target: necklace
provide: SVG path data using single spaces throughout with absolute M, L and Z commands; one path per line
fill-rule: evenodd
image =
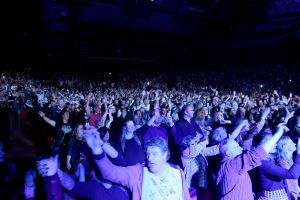
M 170 171 L 170 167 L 167 163 L 167 165 L 163 172 L 158 176 L 159 180 L 163 183 L 167 183 L 168 178 Z

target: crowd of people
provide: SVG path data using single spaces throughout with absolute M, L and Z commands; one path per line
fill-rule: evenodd
M 6 199 L 97 199 L 179 199 L 242 199 L 298 199 L 300 194 L 298 179 L 300 175 L 300 98 L 297 93 L 296 76 L 279 70 L 269 71 L 268 76 L 264 72 L 250 73 L 235 73 L 229 69 L 216 72 L 190 73 L 173 74 L 132 72 L 120 73 L 111 72 L 90 74 L 62 73 L 41 74 L 16 71 L 6 71 L 1 74 L 0 89 L 0 120 L 1 124 L 0 147 L 0 196 Z

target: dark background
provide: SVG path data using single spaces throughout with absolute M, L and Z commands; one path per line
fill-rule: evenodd
M 1 59 L 0 63 L 3 68 L 16 68 L 24 70 L 57 71 L 66 71 L 70 68 L 82 71 L 105 71 L 138 70 L 150 71 L 157 70 L 179 70 L 202 71 L 226 67 L 239 66 L 244 65 L 248 67 L 269 64 L 279 64 L 295 69 L 300 62 L 299 52 L 300 36 L 300 5 L 297 1 L 235 0 L 205 0 L 201 1 L 191 0 L 48 0 L 25 0 L 23 1 L 5 1 L 1 7 Z

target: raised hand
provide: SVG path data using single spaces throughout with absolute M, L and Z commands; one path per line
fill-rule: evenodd
M 103 104 L 108 104 L 108 102 L 107 97 L 104 97 L 102 101 Z
M 94 95 L 91 93 L 89 93 L 87 97 L 87 101 L 90 101 L 92 96 Z
M 195 141 L 198 142 L 199 142 L 202 137 L 202 134 L 196 131 Z
M 48 176 L 52 176 L 56 174 L 58 166 L 58 155 L 54 156 L 56 157 L 49 157 L 51 158 L 41 160 L 36 162 L 37 168 L 38 171 L 40 175 L 44 177 Z
M 109 121 L 110 123 L 114 121 L 112 120 L 114 120 L 111 112 L 109 110 L 108 118 L 109 116 Z
M 72 167 L 70 162 L 66 162 L 66 166 L 69 171 Z
M 294 115 L 294 111 L 292 112 L 289 111 L 287 106 L 285 106 L 285 110 L 287 114 L 286 115 L 290 118 Z
M 286 106 L 285 108 L 286 112 L 286 116 L 285 117 L 284 122 L 287 123 L 289 119 L 293 117 L 295 112 L 294 111 L 290 112 Z
M 220 122 L 220 124 L 231 124 L 231 121 L 229 120 L 221 119 Z
M 286 123 L 280 123 L 277 125 L 277 129 L 281 129 L 285 132 L 288 132 L 290 130 L 286 125 Z
M 264 109 L 262 113 L 262 117 L 260 118 L 265 119 L 268 117 L 268 116 L 271 110 L 270 107 L 268 107 Z
M 83 137 L 85 140 L 87 144 L 91 149 L 94 154 L 101 154 L 103 152 L 102 148 L 103 142 L 100 137 L 100 134 L 95 127 L 87 125 L 85 130 L 83 132 Z
M 243 127 L 244 126 L 249 126 L 249 123 L 247 119 L 246 119 L 242 120 Z
M 45 117 L 45 113 L 41 111 L 39 111 L 38 113 L 43 119 Z
M 121 109 L 118 109 L 117 113 L 117 117 L 119 117 L 123 114 L 122 113 Z

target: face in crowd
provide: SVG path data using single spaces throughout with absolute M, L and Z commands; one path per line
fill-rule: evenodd
M 243 150 L 240 146 L 235 140 L 231 139 L 228 139 L 224 141 L 223 142 L 220 146 L 220 151 L 223 156 L 231 157 L 235 157 L 241 154 L 242 154 Z
M 133 133 L 135 131 L 135 127 L 134 122 L 130 120 L 131 121 L 127 121 L 125 127 L 127 133 Z
M 192 105 L 188 105 L 190 106 L 187 106 L 184 112 L 184 116 L 190 119 L 193 118 L 194 114 L 194 107 Z
M 168 148 L 167 144 L 165 140 L 161 138 L 157 138 L 153 139 L 145 145 L 147 164 L 149 171 L 154 174 L 160 173 L 162 169 L 166 166 L 168 158 Z

